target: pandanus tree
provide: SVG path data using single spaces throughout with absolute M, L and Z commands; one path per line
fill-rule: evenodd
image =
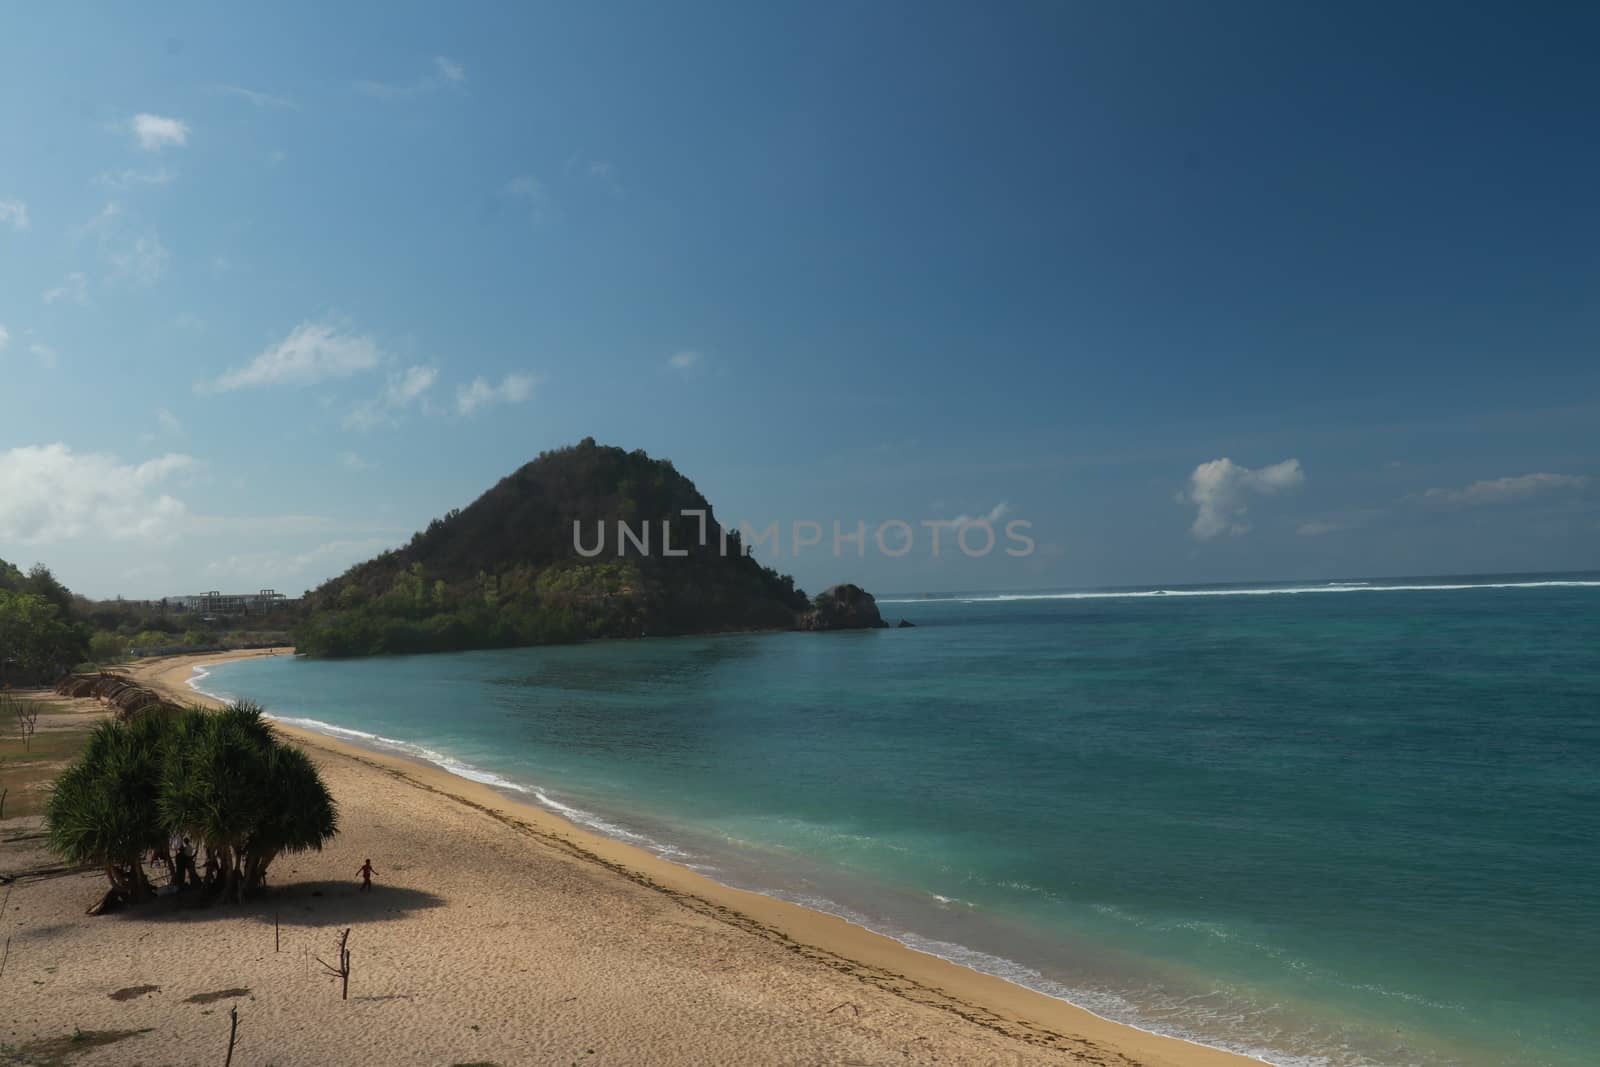
M 132 901 L 145 898 L 150 891 L 141 860 L 148 851 L 163 844 L 166 836 L 158 808 L 158 785 L 161 754 L 159 722 L 152 715 L 149 725 L 127 726 L 112 722 L 102 723 L 92 732 L 83 755 L 58 778 L 46 811 L 50 845 L 69 861 L 102 867 L 113 888 Z
M 59 779 L 49 812 L 52 840 L 68 859 L 105 864 L 114 887 L 136 900 L 148 891 L 138 859 L 148 851 L 164 852 L 169 836 L 183 836 L 205 847 L 208 859 L 216 864 L 215 890 L 235 901 L 264 884 L 268 866 L 279 854 L 321 848 L 337 831 L 337 807 L 313 764 L 303 753 L 280 743 L 257 705 L 237 703 L 217 713 L 194 708 L 172 717 L 147 713 L 129 725 L 106 724 L 97 730 L 89 751 Z
M 222 893 L 236 900 L 244 891 L 239 879 L 244 843 L 270 801 L 264 778 L 265 751 L 272 743 L 270 730 L 254 709 L 236 704 L 213 715 L 192 713 L 199 723 L 183 733 L 184 749 L 176 742 L 168 763 L 161 796 L 162 813 L 169 828 L 205 846 L 208 857 L 216 862 Z
M 279 743 L 258 706 L 243 701 L 216 713 L 188 712 L 173 732 L 159 803 L 166 826 L 205 845 L 208 856 L 216 861 L 223 894 L 234 899 L 263 886 L 268 866 L 280 853 L 319 849 L 337 832 L 337 808 L 315 768 L 304 754 Z
M 256 890 L 264 884 L 268 865 L 281 854 L 320 849 L 337 831 L 337 809 L 312 761 L 301 750 L 277 744 L 268 750 L 265 773 L 266 786 L 273 802 L 265 809 L 246 841 L 242 881 L 244 890 Z

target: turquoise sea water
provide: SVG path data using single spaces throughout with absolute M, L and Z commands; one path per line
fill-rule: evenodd
M 832 910 L 926 950 L 1020 981 L 1123 1021 L 1258 1055 L 1279 1064 L 1593 1065 L 1600 1045 L 1600 577 L 1577 575 L 925 599 L 882 603 L 887 618 L 910 617 L 918 628 L 860 633 L 737 635 L 345 662 L 282 658 L 221 665 L 195 684 L 218 695 L 254 698 L 287 720 L 413 754 L 502 787 L 735 884 Z

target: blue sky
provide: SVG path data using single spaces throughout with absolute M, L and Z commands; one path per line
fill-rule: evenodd
M 853 579 L 879 592 L 1600 567 L 1600 86 L 1587 47 L 1600 27 L 1592 11 L 1441 6 L 1223 4 L 881 5 L 799 6 L 312 6 L 50 9 L 8 19 L 0 63 L 0 558 L 47 562 L 83 592 L 136 596 L 270 586 L 298 593 L 464 503 L 541 450 L 589 437 L 671 458 L 729 519 L 786 528 L 780 567 L 811 588 Z M 930 554 L 926 523 L 969 516 L 1031 523 L 1032 556 Z M 920 534 L 905 557 L 832 555 L 833 520 L 846 529 L 902 519 Z M 823 547 L 793 556 L 786 531 L 808 519 L 829 530 Z

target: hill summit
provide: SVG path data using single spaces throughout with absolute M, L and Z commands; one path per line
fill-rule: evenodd
M 547 452 L 510 475 L 468 507 L 435 520 L 405 546 L 362 563 L 307 595 L 307 617 L 294 636 L 300 650 L 312 655 L 345 656 L 529 645 L 606 637 L 629 637 L 797 627 L 812 604 L 791 579 L 745 555 L 736 531 L 723 529 L 703 494 L 668 461 L 597 444 L 591 437 L 574 446 Z

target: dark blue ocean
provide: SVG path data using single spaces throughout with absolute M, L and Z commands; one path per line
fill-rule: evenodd
M 883 600 L 886 617 L 912 619 L 917 628 L 857 633 L 737 635 L 344 662 L 280 658 L 223 665 L 195 683 L 211 694 L 257 699 L 282 719 L 432 760 L 733 883 L 833 911 L 921 948 L 1069 999 L 1111 1018 L 1292 1064 L 1594 1065 L 1600 1050 L 1600 575 L 1563 575 Z

